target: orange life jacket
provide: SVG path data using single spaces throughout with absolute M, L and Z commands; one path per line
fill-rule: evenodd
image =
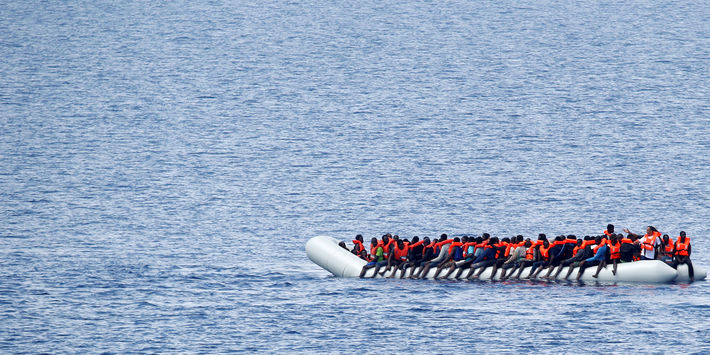
M 364 246 L 362 242 L 358 240 L 352 240 L 353 244 L 355 245 L 355 249 L 358 254 L 358 255 L 364 250 L 365 250 Z
M 430 243 L 428 244 L 422 248 L 422 257 L 424 257 L 426 253 L 427 249 L 432 249 L 432 253 L 435 249 L 435 247 L 434 243 Z
M 670 256 L 672 253 L 674 248 L 674 244 L 672 240 L 672 239 L 669 238 L 668 242 L 665 246 L 665 253 Z
M 620 259 L 620 248 L 621 244 L 617 242 L 615 245 L 610 244 L 609 246 L 610 250 L 610 257 L 613 261 L 614 260 Z
M 619 241 L 623 244 L 626 244 L 633 243 L 631 239 L 625 238 L 623 238 Z
M 535 246 L 534 244 L 532 245 L 526 249 L 526 253 L 525 258 L 527 260 L 534 260 L 534 254 Z
M 397 245 L 395 245 L 394 250 L 394 256 L 395 260 L 406 261 L 407 257 L 408 249 L 409 249 L 407 244 L 403 247 L 405 248 L 399 249 Z
M 681 237 L 678 237 L 678 238 L 675 244 L 676 252 L 675 250 L 676 255 L 683 256 L 688 256 L 688 250 L 690 243 L 690 238 L 686 237 L 684 243 L 681 243 Z
M 588 246 L 593 245 L 595 244 L 595 240 L 586 240 L 588 241 L 583 241 L 582 247 L 585 248 Z
M 464 244 L 460 242 L 452 242 L 448 250 L 448 254 L 451 255 L 455 247 L 460 247 Z
M 583 250 L 584 248 L 584 244 L 577 246 L 575 246 L 573 250 L 573 254 L 572 254 L 573 256 L 576 255 L 579 250 Z
M 651 235 L 647 234 L 645 234 L 641 242 L 641 247 L 646 250 L 653 250 L 656 238 L 661 236 L 661 232 L 653 232 Z
M 469 256 L 467 252 L 470 246 L 474 246 L 474 253 L 475 251 L 475 247 L 476 243 L 474 242 L 466 242 L 468 243 L 464 243 L 462 247 L 463 251 L 463 257 L 466 258 Z
M 380 240 L 377 244 L 373 244 L 371 243 L 370 253 L 371 257 L 375 258 L 377 248 L 383 246 L 383 242 L 381 241 Z
M 604 231 L 603 233 L 607 236 L 611 237 L 612 233 L 611 234 L 608 230 L 604 230 Z
M 511 249 L 514 247 L 512 243 L 505 242 L 501 242 L 502 244 L 502 245 L 506 246 L 505 252 L 504 255 L 505 257 L 509 257 Z
M 540 249 L 543 260 L 549 260 L 550 257 L 549 252 L 550 248 L 551 250 L 551 245 L 549 245 L 547 249 L 543 246 L 540 247 Z

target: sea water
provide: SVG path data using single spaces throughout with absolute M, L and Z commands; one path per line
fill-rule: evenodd
M 348 242 L 359 232 L 367 239 L 389 232 L 405 237 L 488 233 L 501 237 L 515 235 L 599 234 L 609 222 L 641 234 L 648 224 L 675 238 L 684 229 L 692 240 L 694 264 L 710 267 L 710 34 L 708 2 L 698 1 L 334 1 L 8 1 L 0 6 L 0 353 L 171 352 L 222 353 L 232 351 L 357 353 L 590 352 L 710 352 L 710 284 L 618 285 L 530 282 L 473 282 L 337 279 L 308 260 L 303 249 L 308 238 L 322 233 Z

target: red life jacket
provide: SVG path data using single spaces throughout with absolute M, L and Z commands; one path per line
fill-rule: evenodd
M 623 238 L 619 241 L 623 244 L 626 244 L 633 243 L 631 239 L 625 238 Z
M 543 261 L 544 259 L 545 261 L 549 259 L 549 250 L 551 247 L 551 245 L 549 245 L 546 249 L 543 244 L 543 246 L 540 246 L 539 250 Z
M 604 230 L 604 232 L 603 232 L 606 236 L 611 237 L 612 233 L 611 234 L 608 230 Z
M 681 237 L 678 237 L 678 238 L 675 244 L 675 251 L 676 255 L 681 256 L 687 256 L 689 255 L 688 250 L 690 243 L 690 238 L 686 237 L 684 243 L 681 242 Z
M 657 232 L 653 232 L 650 236 L 649 234 L 645 234 L 641 242 L 641 247 L 646 250 L 653 250 L 656 238 L 661 236 L 661 233 L 656 231 Z
M 621 244 L 617 242 L 615 245 L 610 244 L 609 246 L 610 250 L 610 259 L 615 260 L 621 259 L 620 258 L 620 248 Z

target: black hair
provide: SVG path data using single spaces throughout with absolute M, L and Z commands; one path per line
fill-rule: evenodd
M 685 237 L 686 236 L 686 232 L 685 231 L 681 231 L 680 234 L 681 237 Z
M 510 242 L 510 238 L 506 237 L 505 237 L 501 240 L 504 242 L 508 243 Z
M 614 225 L 612 224 L 608 224 L 607 227 L 607 231 L 610 233 L 614 233 Z
M 524 238 L 522 235 L 518 235 L 517 237 L 517 241 L 518 243 L 523 242 Z
M 490 234 L 488 233 L 483 233 L 482 236 L 483 240 L 484 239 L 490 238 Z
M 459 237 L 455 237 L 454 240 L 454 242 L 460 242 L 460 238 Z
M 418 236 L 414 236 L 412 239 L 411 243 L 417 243 L 419 241 L 419 237 Z

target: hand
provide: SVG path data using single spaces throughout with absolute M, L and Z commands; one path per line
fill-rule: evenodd
M 628 234 L 631 234 L 630 230 L 628 228 L 624 228 L 623 231 Z

